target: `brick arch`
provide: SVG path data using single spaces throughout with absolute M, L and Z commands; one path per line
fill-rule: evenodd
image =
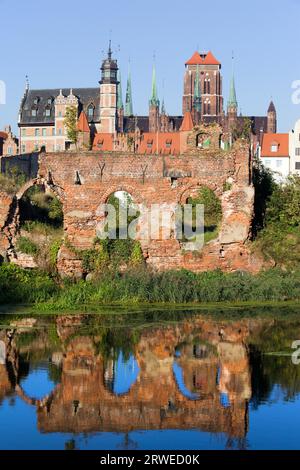
M 109 197 L 113 194 L 119 191 L 123 191 L 128 193 L 133 198 L 133 202 L 138 203 L 145 203 L 144 199 L 141 195 L 139 191 L 137 191 L 135 187 L 131 185 L 123 184 L 117 184 L 109 187 L 102 195 L 100 201 L 101 204 L 106 203 Z
M 200 190 L 201 188 L 206 187 L 212 190 L 219 199 L 221 195 L 218 186 L 215 184 L 208 184 L 204 181 L 201 185 L 200 182 L 197 186 L 193 185 L 190 186 L 184 189 L 184 190 L 179 196 L 178 200 L 179 204 L 185 204 L 187 199 Z
M 40 178 L 36 178 L 28 181 L 20 188 L 16 194 L 16 197 L 18 201 L 19 201 L 30 188 L 36 186 L 44 186 L 46 190 L 47 189 L 51 191 L 60 201 L 63 205 L 64 199 L 64 195 L 62 189 L 54 184 L 50 184 L 44 179 Z

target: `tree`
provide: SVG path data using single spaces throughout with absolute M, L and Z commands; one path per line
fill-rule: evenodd
M 71 106 L 66 108 L 66 112 L 64 122 L 65 128 L 66 126 L 67 135 L 68 139 L 75 144 L 77 144 L 78 139 L 77 118 L 77 109 L 75 106 Z

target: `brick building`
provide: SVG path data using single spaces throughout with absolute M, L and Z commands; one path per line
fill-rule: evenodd
M 101 68 L 101 76 L 98 87 L 92 88 L 58 89 L 30 89 L 28 83 L 21 103 L 19 116 L 20 142 L 20 153 L 38 151 L 44 147 L 47 152 L 65 151 L 72 147 L 72 142 L 68 139 L 64 123 L 66 109 L 71 106 L 76 107 L 78 115 L 79 144 L 86 148 L 89 142 L 93 150 L 112 151 L 130 151 L 146 153 L 183 153 L 186 147 L 186 133 L 195 126 L 205 123 L 218 122 L 227 133 L 241 131 L 247 120 L 250 120 L 254 144 L 261 142 L 262 135 L 267 132 L 276 133 L 276 111 L 272 102 L 266 116 L 238 116 L 238 106 L 233 76 L 230 85 L 230 93 L 225 114 L 223 103 L 221 64 L 211 52 L 205 53 L 195 52 L 185 65 L 182 115 L 172 116 L 167 113 L 164 101 L 160 102 L 157 91 L 155 66 L 153 67 L 152 88 L 147 115 L 141 116 L 134 115 L 132 95 L 131 78 L 130 72 L 127 81 L 125 107 L 123 103 L 121 80 L 117 62 L 112 56 L 111 46 Z
M 0 156 L 9 156 L 16 155 L 18 152 L 18 140 L 14 134 L 13 134 L 10 126 L 6 126 L 4 130 L 0 132 Z

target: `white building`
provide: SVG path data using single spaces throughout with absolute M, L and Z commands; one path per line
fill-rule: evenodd
M 270 169 L 274 174 L 275 179 L 279 182 L 285 181 L 286 179 L 293 170 L 291 166 L 290 150 L 289 145 L 289 134 L 269 133 L 263 135 L 262 145 L 260 151 L 260 159 L 265 167 Z M 299 171 L 300 169 L 300 152 L 299 154 Z M 298 139 L 300 136 L 300 127 L 298 133 Z M 300 149 L 300 140 L 298 140 L 298 145 Z M 299 128 L 300 126 L 300 120 L 299 122 Z
M 289 132 L 289 145 L 290 165 L 290 173 L 294 173 L 300 175 L 300 120 L 298 120 L 295 124 L 295 126 L 293 130 Z

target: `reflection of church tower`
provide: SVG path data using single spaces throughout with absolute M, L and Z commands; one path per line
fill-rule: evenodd
M 277 115 L 275 106 L 273 102 L 274 101 L 271 101 L 268 109 L 267 118 L 267 132 L 270 133 L 276 133 L 277 131 Z
M 153 66 L 152 81 L 152 92 L 151 97 L 149 101 L 149 132 L 157 132 L 159 129 L 159 111 L 160 103 L 157 94 L 156 75 L 155 66 Z
M 104 374 L 104 382 L 106 389 L 112 392 L 114 391 L 115 373 L 115 361 L 112 359 L 108 359 L 105 365 Z
M 117 74 L 118 68 L 116 60 L 112 59 L 111 43 L 109 43 L 108 55 L 106 59 L 103 61 L 101 69 L 100 94 L 100 127 L 99 131 L 103 133 L 114 133 L 116 130 L 117 92 L 117 84 L 118 86 Z

